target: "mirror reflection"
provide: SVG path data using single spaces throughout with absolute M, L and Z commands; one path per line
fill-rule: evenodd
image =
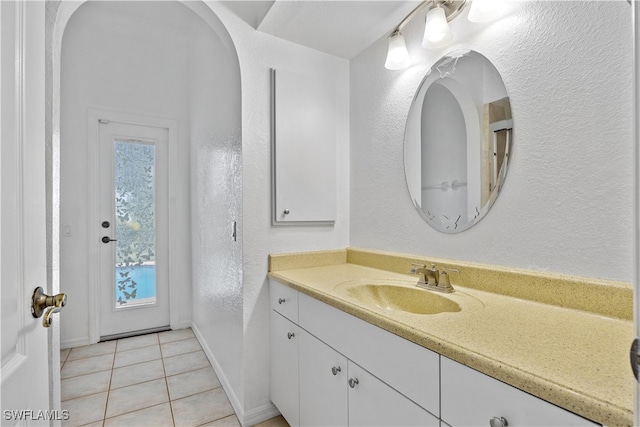
M 467 229 L 479 221 L 488 211 L 497 198 L 506 176 L 513 140 L 513 122 L 508 95 L 500 74 L 487 58 L 477 52 L 465 50 L 447 54 L 434 65 L 423 80 L 415 95 L 407 120 L 404 145 L 405 171 L 409 192 L 417 210 L 428 224 L 439 231 L 454 233 Z

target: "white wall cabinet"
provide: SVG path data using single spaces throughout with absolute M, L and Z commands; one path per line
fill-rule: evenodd
M 593 422 L 419 346 L 270 279 L 272 332 L 271 351 L 271 379 L 272 401 L 291 425 L 319 426 L 445 426 L 490 425 L 491 418 L 504 418 L 510 426 L 597 426 Z
M 333 223 L 336 218 L 337 178 L 337 145 L 337 88 L 334 82 L 315 76 L 303 75 L 279 69 L 272 71 L 272 91 L 273 95 L 272 110 L 272 160 L 273 224 Z

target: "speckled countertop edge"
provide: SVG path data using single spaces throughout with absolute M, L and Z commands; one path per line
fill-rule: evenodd
M 633 417 L 632 408 L 612 404 L 566 386 L 556 383 L 553 379 L 537 376 L 497 359 L 472 351 L 457 343 L 449 341 L 441 336 L 435 336 L 374 312 L 367 308 L 339 298 L 332 294 L 299 281 L 291 280 L 289 270 L 300 268 L 309 268 L 314 266 L 313 258 L 318 255 L 319 265 L 326 266 L 337 265 L 352 261 L 357 265 L 368 267 L 367 264 L 386 267 L 383 271 L 398 272 L 399 268 L 405 268 L 408 260 L 423 261 L 423 258 L 348 248 L 344 259 L 345 250 L 325 251 L 320 253 L 286 254 L 277 254 L 270 257 L 272 267 L 275 267 L 269 275 L 297 290 L 400 336 L 502 381 L 585 417 L 607 425 L 631 425 Z M 551 281 L 556 289 L 564 283 L 562 276 L 554 276 Z M 463 264 L 437 260 L 438 264 L 462 268 Z M 626 289 L 625 284 L 613 283 L 613 289 L 620 289 L 623 296 Z M 583 283 L 584 279 L 567 278 L 572 283 Z M 518 270 L 509 270 L 510 275 L 518 275 Z M 491 292 L 499 292 L 500 286 L 491 288 Z M 532 300 L 536 304 L 539 300 L 534 293 Z M 597 283 L 596 286 L 609 286 L 609 283 Z M 525 297 L 532 293 L 526 290 Z M 525 277 L 529 276 L 531 272 L 525 272 Z M 487 291 L 480 286 L 480 292 Z M 452 281 L 456 286 L 456 282 L 452 275 Z M 524 279 L 528 284 L 532 281 Z M 512 296 L 507 291 L 506 296 Z M 589 287 L 586 292 L 592 291 Z

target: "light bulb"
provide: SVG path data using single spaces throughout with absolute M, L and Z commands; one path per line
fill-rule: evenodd
M 444 9 L 437 5 L 427 13 L 426 18 L 425 31 L 422 46 L 426 48 L 442 46 L 451 41 L 453 37 L 447 21 Z
M 496 18 L 499 14 L 502 7 L 502 1 L 498 0 L 473 0 L 471 3 L 471 8 L 468 15 L 468 20 L 472 22 L 485 22 Z
M 408 67 L 410 64 L 410 59 L 404 37 L 397 29 L 389 38 L 389 44 L 385 67 L 390 70 L 399 70 Z

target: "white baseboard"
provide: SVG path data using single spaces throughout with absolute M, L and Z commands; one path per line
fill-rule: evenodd
M 254 426 L 254 425 L 270 419 L 281 414 L 278 409 L 271 403 L 267 404 L 257 408 L 255 408 L 245 412 L 244 415 L 243 420 L 240 421 L 243 426 Z
M 83 337 L 85 338 L 81 338 L 67 339 L 60 342 L 60 349 L 65 349 L 83 346 L 89 345 L 90 341 L 89 337 Z
M 239 421 L 243 427 L 254 425 L 280 415 L 279 410 L 271 403 L 246 411 L 238 398 L 220 365 L 195 324 L 191 323 L 191 327 L 195 335 L 212 366 L 223 388 L 227 395 Z
M 242 421 L 244 418 L 244 409 L 220 365 L 195 324 L 192 322 L 191 327 L 196 337 L 204 351 L 221 383 L 222 387 L 227 395 L 234 410 L 240 422 L 243 426 L 245 425 Z
M 190 321 L 184 321 L 174 324 L 175 323 L 171 323 L 171 329 L 174 330 L 184 329 L 192 327 L 192 322 Z

